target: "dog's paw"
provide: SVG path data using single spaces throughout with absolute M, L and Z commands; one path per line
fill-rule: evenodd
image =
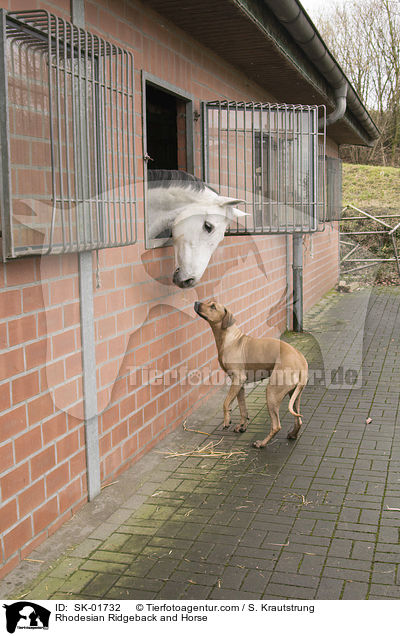
M 244 423 L 240 423 L 234 428 L 234 432 L 238 433 L 242 433 L 246 432 L 248 426 L 249 420 L 249 418 L 248 417 Z
M 258 440 L 253 442 L 253 447 L 258 449 L 263 448 L 263 446 L 262 441 Z
M 287 439 L 292 440 L 296 440 L 297 438 L 297 432 L 296 434 L 294 433 L 289 432 L 287 436 Z

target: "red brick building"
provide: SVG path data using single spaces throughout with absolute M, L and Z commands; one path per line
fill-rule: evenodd
M 13 221 L 14 254 L 7 253 L 7 201 L 2 200 L 3 262 L 0 266 L 0 570 L 2 577 L 86 502 L 89 496 L 95 496 L 101 485 L 112 480 L 179 424 L 213 389 L 206 374 L 217 367 L 215 346 L 209 328 L 192 313 L 193 302 L 214 296 L 229 306 L 246 333 L 279 336 L 287 327 L 286 286 L 292 263 L 291 241 L 287 243 L 285 234 L 227 235 L 214 254 L 199 286 L 183 291 L 171 283 L 174 262 L 172 246 L 158 247 L 145 238 L 145 156 L 173 148 L 175 155 L 164 157 L 162 167 L 181 167 L 205 179 L 204 101 L 227 100 L 233 103 L 285 103 L 326 106 L 328 113 L 336 110 L 343 75 L 328 52 L 316 59 L 314 46 L 323 46 L 315 29 L 296 1 L 229 0 L 194 2 L 186 0 L 106 0 L 74 2 L 55 0 L 51 2 L 0 0 L 0 6 L 7 11 L 46 10 L 133 54 L 133 114 L 130 135 L 135 155 L 136 236 L 99 251 L 64 250 L 41 254 L 32 231 Z M 54 173 L 45 131 L 37 135 L 31 126 L 42 126 L 47 106 L 40 105 L 41 122 L 32 123 L 32 110 L 27 109 L 24 89 L 9 80 L 8 129 L 2 121 L 2 175 L 4 187 L 6 144 L 10 147 L 8 173 L 15 215 L 22 200 L 24 204 L 19 213 L 26 215 L 27 200 L 51 200 L 53 178 L 63 172 L 60 158 Z M 316 232 L 303 235 L 304 305 L 305 311 L 338 282 L 338 234 L 335 222 L 324 222 Z M 370 144 L 378 132 L 352 88 L 347 89 L 347 112 L 327 128 L 326 155 L 335 159 L 340 143 Z M 171 373 L 160 382 L 147 382 L 153 371 Z M 2 70 L 15 78 L 16 70 L 7 65 L 2 44 Z M 66 120 L 61 89 L 58 116 Z M 17 29 L 28 22 L 21 13 L 17 15 Z M 28 28 L 25 32 L 36 41 L 41 35 Z M 69 140 L 60 133 L 60 144 L 66 149 Z M 201 382 L 189 373 L 203 371 Z M 86 134 L 94 134 L 95 125 L 92 120 Z M 160 119 L 169 123 L 157 129 Z M 34 245 L 32 256 L 25 248 Z

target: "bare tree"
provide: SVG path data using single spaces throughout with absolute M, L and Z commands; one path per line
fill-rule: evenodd
M 372 149 L 349 148 L 344 151 L 345 158 L 350 161 L 400 165 L 400 0 L 351 0 L 342 4 L 336 1 L 329 12 L 325 11 L 319 15 L 315 21 L 323 38 L 362 100 L 369 108 L 373 117 L 382 133 Z

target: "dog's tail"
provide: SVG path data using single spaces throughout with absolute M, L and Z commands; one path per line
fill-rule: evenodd
M 303 378 L 301 373 L 300 375 L 300 379 L 291 396 L 288 407 L 289 411 L 293 416 L 297 417 L 301 417 L 301 414 L 294 411 L 294 404 L 297 397 L 299 396 L 306 385 L 307 381 L 307 377 Z

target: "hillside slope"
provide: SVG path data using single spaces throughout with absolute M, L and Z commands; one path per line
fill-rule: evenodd
M 350 203 L 373 213 L 400 213 L 400 168 L 347 164 L 343 163 L 343 206 Z

